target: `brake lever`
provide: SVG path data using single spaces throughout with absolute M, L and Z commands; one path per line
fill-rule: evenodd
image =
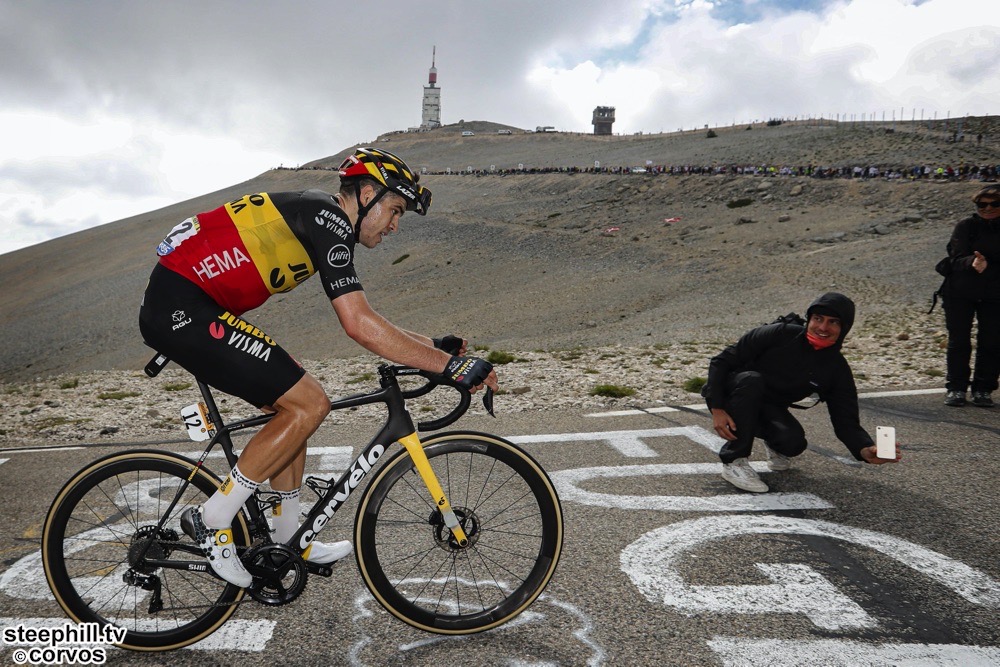
M 484 407 L 491 416 L 495 418 L 495 415 L 493 405 L 493 400 L 494 392 L 491 387 L 486 387 L 483 398 L 483 403 Z

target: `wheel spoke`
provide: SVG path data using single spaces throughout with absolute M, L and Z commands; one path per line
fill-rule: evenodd
M 129 630 L 123 645 L 133 648 L 153 649 L 170 646 L 183 646 L 221 626 L 232 614 L 243 592 L 219 582 L 207 571 L 150 567 L 145 559 L 170 560 L 175 549 L 182 560 L 190 559 L 190 550 L 175 547 L 183 537 L 174 518 L 169 523 L 163 514 L 176 498 L 175 511 L 203 502 L 217 487 L 216 479 L 167 453 L 134 452 L 109 456 L 85 468 L 62 490 L 46 520 L 43 533 L 46 575 L 59 592 L 57 599 L 68 613 L 82 622 L 114 623 Z M 237 547 L 245 546 L 250 539 L 242 520 L 233 527 Z
M 513 445 L 484 435 L 469 439 L 457 434 L 437 438 L 424 449 L 455 513 L 470 542 L 459 548 L 439 511 L 429 501 L 423 484 L 414 474 L 409 456 L 402 453 L 386 463 L 386 469 L 365 492 L 358 509 L 358 555 L 365 581 L 380 602 L 399 617 L 424 630 L 453 633 L 480 631 L 511 619 L 540 594 L 555 568 L 561 548 L 561 513 L 551 484 L 530 458 Z

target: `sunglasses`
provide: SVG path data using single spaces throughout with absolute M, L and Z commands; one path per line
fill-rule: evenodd
M 996 208 L 1000 208 L 1000 200 L 996 201 L 984 202 L 976 202 L 976 207 L 979 209 Z

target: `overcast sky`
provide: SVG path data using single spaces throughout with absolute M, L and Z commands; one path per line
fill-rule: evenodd
M 246 180 L 277 165 L 292 166 L 327 156 L 391 130 L 420 125 L 422 93 L 435 44 L 443 121 L 487 120 L 525 128 L 551 124 L 562 130 L 590 132 L 594 106 L 616 106 L 615 132 L 656 132 L 786 116 L 916 112 L 939 117 L 1000 113 L 1000 0 L 611 0 L 356 2 L 333 0 L 170 0 L 0 0 L 0 253 L 154 209 Z

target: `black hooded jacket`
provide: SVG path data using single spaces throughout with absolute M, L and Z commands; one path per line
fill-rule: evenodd
M 841 294 L 831 292 L 818 297 L 807 309 L 807 319 L 818 306 L 833 311 L 841 319 L 841 334 L 835 345 L 818 351 L 807 342 L 805 325 L 778 323 L 758 327 L 744 334 L 737 343 L 726 348 L 710 361 L 705 397 L 712 408 L 725 406 L 727 379 L 732 374 L 754 370 L 765 378 L 765 402 L 786 406 L 816 393 L 827 405 L 831 421 L 836 435 L 859 461 L 861 449 L 873 444 L 873 440 L 860 424 L 857 391 L 851 368 L 841 352 L 842 343 L 854 324 L 855 306 L 849 298 Z
M 975 214 L 956 224 L 947 247 L 951 265 L 951 273 L 944 288 L 944 298 L 951 296 L 964 299 L 994 301 L 1000 301 L 1000 220 L 986 220 Z M 979 251 L 988 261 L 987 269 L 980 274 L 972 268 L 975 251 Z

